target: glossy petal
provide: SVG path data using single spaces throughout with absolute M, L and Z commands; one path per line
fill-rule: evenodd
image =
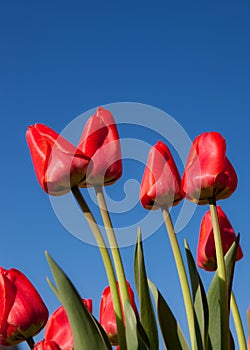
M 42 124 L 37 124 L 28 127 L 26 134 L 26 137 L 37 178 L 43 190 L 52 195 L 61 195 L 70 191 L 71 187 L 79 184 L 85 176 L 88 164 L 89 164 L 89 158 L 78 149 L 65 139 L 53 130 L 47 126 Z
M 53 312 L 48 321 L 45 328 L 45 332 L 44 337 L 46 341 L 52 341 L 56 342 L 59 346 L 61 350 L 73 350 L 74 347 L 73 342 L 73 337 L 72 333 L 66 312 L 63 306 L 61 306 Z M 92 299 L 83 299 L 83 301 L 90 312 L 92 312 Z
M 216 254 L 211 216 L 210 211 L 207 211 L 203 217 L 201 224 L 197 252 L 197 265 L 202 268 L 208 271 L 212 271 L 216 270 L 217 266 L 216 259 Z M 235 232 L 229 220 L 226 215 L 223 211 L 220 206 L 217 206 L 218 217 L 220 226 L 222 243 L 224 255 L 225 255 L 235 240 L 236 236 Z M 240 246 L 238 248 L 236 260 L 240 260 L 243 256 L 243 252 Z
M 85 126 L 81 136 L 78 148 L 91 159 L 86 178 L 81 184 L 81 187 L 101 185 L 110 185 L 119 179 L 122 174 L 122 159 L 119 135 L 115 121 L 111 112 L 101 107 L 99 107 L 94 115 L 90 117 Z
M 150 149 L 146 166 L 143 176 L 140 191 L 140 200 L 142 205 L 147 209 L 156 209 L 164 207 L 170 207 L 179 203 L 183 197 L 181 193 L 181 179 L 176 165 L 168 147 L 162 142 L 160 141 Z
M 110 288 L 109 286 L 103 290 L 100 306 L 100 323 L 104 329 L 109 338 L 110 341 L 112 345 L 117 345 L 118 338 L 117 337 L 117 328 L 115 315 Z M 131 305 L 137 317 L 138 317 L 138 313 L 134 298 L 134 294 L 132 289 L 131 288 L 129 283 L 127 281 L 127 286 L 130 299 Z M 119 285 L 118 288 L 119 290 Z
M 34 348 L 32 349 L 35 350 L 61 350 L 61 349 L 56 342 L 52 341 L 49 341 L 43 340 L 35 344 Z
M 13 345 L 37 334 L 46 324 L 48 317 L 48 311 L 38 292 L 24 274 L 15 269 L 6 270 L 0 267 L 0 344 L 7 345 Z
M 205 132 L 196 138 L 194 141 L 189 154 L 182 179 L 182 191 L 186 198 L 201 205 L 209 203 L 212 198 L 216 200 L 228 198 L 235 190 L 237 186 L 237 175 L 232 165 L 226 156 L 226 143 L 224 138 L 217 132 L 211 132 L 209 133 Z

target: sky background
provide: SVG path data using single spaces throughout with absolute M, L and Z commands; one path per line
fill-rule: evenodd
M 120 102 L 134 102 L 153 106 L 171 115 L 184 129 L 191 140 L 204 131 L 219 131 L 227 140 L 227 153 L 237 172 L 239 181 L 237 190 L 230 198 L 219 203 L 227 214 L 236 232 L 241 232 L 241 244 L 245 258 L 237 263 L 234 284 L 234 289 L 246 332 L 246 311 L 250 303 L 249 268 L 250 264 L 249 213 L 249 130 L 248 123 L 250 108 L 250 1 L 157 1 L 153 2 L 131 1 L 122 2 L 118 1 L 15 1 L 1 2 L 0 10 L 0 100 L 2 160 L 1 183 L 1 244 L 0 265 L 8 269 L 14 267 L 23 271 L 37 288 L 52 313 L 59 303 L 45 280 L 50 273 L 44 254 L 47 249 L 70 277 L 83 297 L 93 299 L 93 312 L 99 318 L 99 300 L 107 282 L 104 269 L 98 249 L 73 237 L 60 222 L 54 212 L 48 196 L 40 187 L 35 176 L 25 138 L 26 127 L 40 121 L 60 133 L 73 120 L 80 115 L 101 105 Z M 154 281 L 171 306 L 185 333 L 188 329 L 176 270 L 165 229 L 161 228 L 143 242 L 148 276 Z M 198 207 L 191 220 L 177 236 L 183 252 L 183 238 L 187 239 L 195 256 L 200 222 L 207 207 Z M 141 180 L 143 166 L 128 161 L 124 167 L 124 175 L 117 184 L 108 190 L 109 195 L 119 202 L 124 196 L 123 185 L 129 179 Z M 134 246 L 121 249 L 127 278 L 134 288 L 133 271 Z M 120 128 L 121 136 L 131 135 L 150 144 L 155 144 L 156 135 L 147 136 L 145 130 Z M 129 220 L 148 214 L 138 203 Z M 207 289 L 211 277 L 210 273 L 201 271 L 202 278 Z M 179 209 L 178 205 L 173 211 L 173 216 Z M 114 214 L 114 220 L 120 220 Z

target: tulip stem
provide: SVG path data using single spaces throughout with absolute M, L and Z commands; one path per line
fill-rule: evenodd
M 181 286 L 186 312 L 188 324 L 192 349 L 195 349 L 195 342 L 194 313 L 192 300 L 187 276 L 179 246 L 174 229 L 170 214 L 168 208 L 163 208 L 162 211 L 163 216 L 166 227 L 168 234 L 177 269 Z
M 239 311 L 235 297 L 233 292 L 232 291 L 231 296 L 230 302 L 231 306 L 232 314 L 235 326 L 237 337 L 238 338 L 239 350 L 247 350 L 247 347 L 246 340 L 243 328 L 243 326 Z
M 217 272 L 219 281 L 219 285 L 220 301 L 219 301 L 221 309 L 221 317 L 222 345 L 221 350 L 228 350 L 230 345 L 229 320 L 229 309 L 228 296 L 227 285 L 226 270 L 222 242 L 218 217 L 216 203 L 215 199 L 211 199 L 209 203 L 212 222 L 214 237 L 216 253 L 217 267 Z
M 28 337 L 30 338 L 26 338 L 26 341 L 29 346 L 30 349 L 33 349 L 35 344 L 35 343 L 32 337 Z
M 112 262 L 106 245 L 99 227 L 89 207 L 81 193 L 78 187 L 73 187 L 72 192 L 84 215 L 92 231 L 100 251 L 106 271 L 107 276 L 110 287 L 116 318 L 119 345 L 121 350 L 126 350 L 125 329 L 123 322 L 121 305 L 117 286 L 115 274 Z
M 100 211 L 102 217 L 106 232 L 109 242 L 115 266 L 121 293 L 122 304 L 124 305 L 126 301 L 130 303 L 130 300 L 127 287 L 124 269 L 119 249 L 114 231 L 108 210 L 102 186 L 96 186 L 95 189 Z

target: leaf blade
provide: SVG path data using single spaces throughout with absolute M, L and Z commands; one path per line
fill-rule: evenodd
M 46 257 L 57 287 L 56 291 L 57 291 L 56 295 L 65 308 L 72 330 L 74 341 L 74 350 L 90 350 L 92 347 L 97 350 L 112 350 L 111 345 L 104 333 L 100 329 L 101 325 L 97 325 L 97 321 L 93 317 L 84 304 L 81 298 L 72 283 L 59 266 L 46 251 Z M 77 331 L 81 328 L 81 332 Z

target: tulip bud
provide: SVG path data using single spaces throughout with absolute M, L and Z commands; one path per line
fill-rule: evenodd
M 216 270 L 217 266 L 216 257 L 216 253 L 211 216 L 210 211 L 207 211 L 203 217 L 200 228 L 200 234 L 198 243 L 197 254 L 197 265 L 202 268 L 208 271 L 212 271 Z M 236 239 L 236 235 L 232 226 L 226 215 L 223 211 L 220 206 L 217 206 L 217 210 L 222 242 L 223 250 L 224 256 Z M 241 259 L 243 256 L 242 247 L 238 246 L 236 261 Z
M 37 178 L 43 190 L 51 195 L 61 195 L 70 191 L 72 186 L 76 186 L 84 179 L 89 160 L 82 152 L 61 136 L 47 126 L 40 124 L 36 124 L 28 127 L 26 134 L 26 138 L 29 148 Z
M 53 341 L 49 341 L 43 340 L 35 344 L 34 348 L 32 349 L 35 350 L 61 350 L 61 349 L 57 344 L 57 343 Z
M 180 176 L 176 165 L 168 147 L 162 142 L 158 140 L 158 143 L 150 149 L 146 166 L 143 176 L 140 191 L 140 200 L 142 205 L 147 209 L 155 209 L 173 206 L 179 203 L 183 197 L 180 190 L 181 184 Z
M 232 165 L 226 156 L 226 143 L 224 138 L 217 132 L 206 132 L 195 138 L 189 154 L 182 179 L 182 191 L 188 200 L 192 201 L 201 205 L 208 204 L 211 199 L 218 200 L 228 198 L 235 190 L 237 186 L 237 175 Z
M 111 293 L 110 286 L 109 286 L 104 289 L 104 290 L 102 294 L 100 306 L 100 323 L 104 329 L 112 345 L 118 345 L 117 327 L 116 320 Z M 131 305 L 137 317 L 138 317 L 138 313 L 135 302 L 133 290 L 131 288 L 129 283 L 127 281 L 127 286 Z M 118 289 L 119 291 L 119 286 L 117 282 Z
M 122 161 L 120 141 L 115 121 L 111 112 L 101 107 L 99 107 L 94 115 L 90 117 L 85 126 L 81 136 L 78 148 L 91 159 L 89 167 L 87 171 L 86 179 L 82 182 L 80 186 L 83 187 L 100 185 L 104 185 L 104 186 L 112 184 L 120 178 L 122 174 Z
M 64 307 L 60 306 L 58 309 L 53 312 L 48 321 L 45 328 L 44 337 L 46 341 L 54 341 L 59 346 L 61 350 L 73 350 L 74 348 L 73 340 L 73 336 L 69 321 Z M 92 312 L 92 299 L 82 299 L 89 312 Z
M 48 318 L 48 311 L 43 301 L 37 291 L 25 275 L 21 272 L 15 269 L 6 270 L 0 267 L 0 301 L 1 299 L 0 308 L 0 344 L 8 346 L 17 344 L 39 333 L 46 323 Z

